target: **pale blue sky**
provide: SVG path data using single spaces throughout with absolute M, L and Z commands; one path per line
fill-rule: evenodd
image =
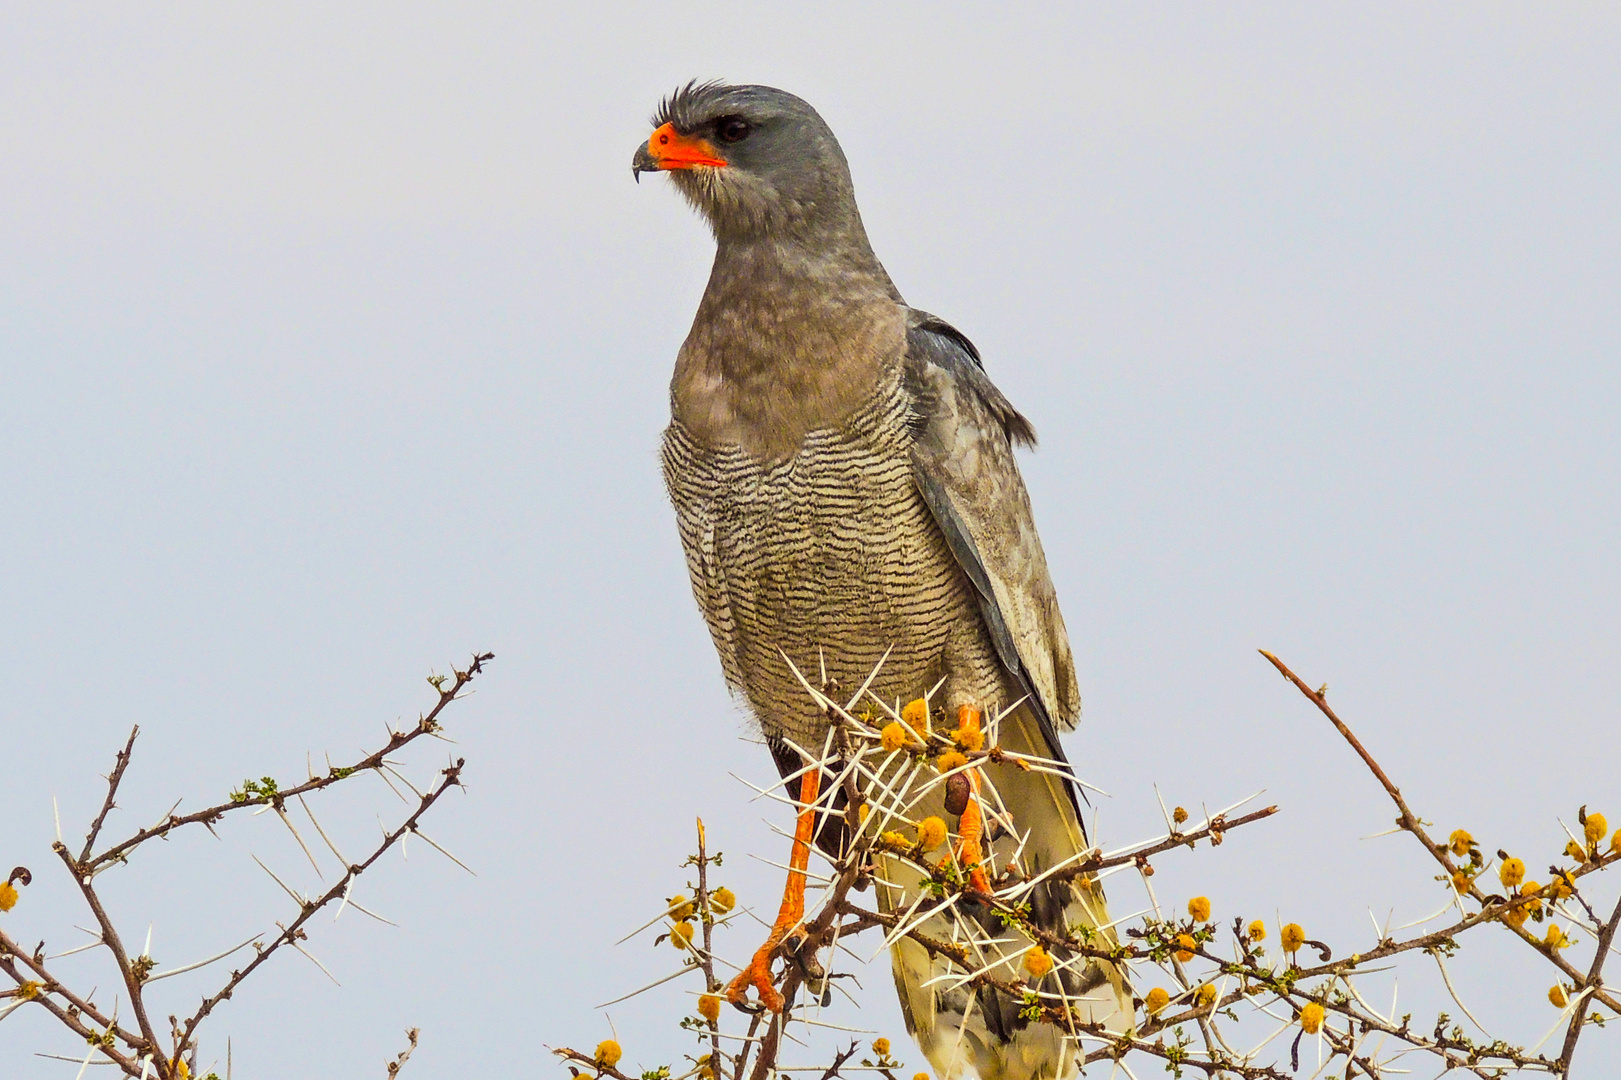
M 1582 800 L 1621 818 L 1616 756 L 1621 516 L 1621 15 L 1610 5 L 1028 7 L 1012 13 L 962 5 L 639 5 L 563 15 L 532 5 L 10 5 L 0 20 L 0 655 L 10 682 L 0 716 L 12 767 L 0 787 L 0 862 L 37 873 L 7 930 L 65 947 L 84 921 L 50 856 L 52 794 L 79 831 L 128 725 L 144 728 L 117 832 L 265 773 L 298 776 L 308 753 L 349 753 L 429 701 L 421 677 L 484 648 L 498 654 L 476 697 L 451 716 L 470 784 L 427 828 L 481 873 L 475 880 L 418 848 L 365 891 L 401 927 L 324 922 L 311 943 L 342 989 L 295 955 L 275 963 L 206 1028 L 214 1053 L 232 1036 L 239 1078 L 378 1074 L 408 1024 L 424 1028 L 409 1076 L 548 1074 L 541 1044 L 595 1044 L 608 1026 L 590 1006 L 675 968 L 673 951 L 611 943 L 678 887 L 694 814 L 705 815 L 743 900 L 770 905 L 780 847 L 729 772 L 772 773 L 742 732 L 690 596 L 655 460 L 669 369 L 708 270 L 709 239 L 659 179 L 633 185 L 628 164 L 658 97 L 692 76 L 770 82 L 812 100 L 843 140 L 873 242 L 907 298 L 961 326 L 1043 438 L 1023 464 L 1075 646 L 1087 711 L 1069 754 L 1102 787 L 1101 840 L 1120 844 L 1156 827 L 1155 782 L 1169 801 L 1216 806 L 1263 788 L 1285 811 L 1218 850 L 1160 861 L 1160 897 L 1210 894 L 1218 918 L 1285 916 L 1350 949 L 1372 935 L 1365 909 L 1416 919 L 1440 904 L 1429 864 L 1402 840 L 1358 842 L 1393 816 L 1324 723 L 1254 652 L 1271 648 L 1331 695 L 1427 817 L 1546 864 Z M 181 964 L 287 916 L 249 851 L 298 878 L 297 849 L 264 818 L 166 847 L 103 880 L 127 927 L 155 922 L 154 955 Z M 1492 935 L 1457 965 L 1475 1014 L 1508 1038 L 1535 1040 L 1552 1020 L 1547 970 Z M 631 1064 L 652 1065 L 687 1049 L 673 988 L 611 1010 Z M 32 1051 L 76 1052 L 45 1020 L 21 1013 L 0 1025 L 0 1073 L 69 1075 Z M 867 971 L 864 1024 L 903 1037 L 883 966 Z M 380 788 L 332 813 L 358 846 L 393 800 Z M 1584 1076 L 1618 1075 L 1612 1032 L 1595 1034 Z M 1435 974 L 1417 966 L 1403 1000 L 1436 1006 Z M 162 1012 L 186 1009 L 211 980 L 185 977 Z M 107 988 L 111 976 L 85 953 L 62 970 Z

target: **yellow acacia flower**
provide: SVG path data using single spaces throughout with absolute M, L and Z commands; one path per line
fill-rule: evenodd
M 694 933 L 694 925 L 690 922 L 683 921 L 672 924 L 669 935 L 671 944 L 678 949 L 685 950 L 691 946 Z
M 864 826 L 871 812 L 871 804 L 863 802 L 858 809 L 858 821 L 860 825 Z
M 983 749 L 984 743 L 984 732 L 977 726 L 964 726 L 955 730 L 952 735 L 953 741 L 962 750 L 970 752 L 976 752 Z
M 1528 917 L 1528 912 L 1523 905 L 1505 911 L 1501 917 L 1503 922 L 1512 928 L 1517 929 L 1523 926 Z
M 1552 1005 L 1562 1009 L 1566 1007 L 1569 1002 L 1564 989 L 1560 984 L 1554 984 L 1548 991 L 1548 999 Z
M 1165 1009 L 1169 1003 L 1169 995 L 1163 988 L 1155 987 L 1149 991 L 1144 1000 L 1145 1011 L 1150 1015 L 1157 1015 Z
M 19 896 L 18 892 L 14 885 L 9 882 L 0 882 L 0 912 L 9 912 L 17 903 Z
M 919 1072 L 914 1075 L 913 1080 L 931 1080 L 929 1074 L 924 1072 Z
M 1549 948 L 1555 950 L 1567 947 L 1571 944 L 1570 939 L 1557 924 L 1550 924 L 1547 929 L 1544 941 Z
M 1467 894 L 1472 886 L 1473 878 L 1464 872 L 1459 870 L 1452 875 L 1451 883 L 1456 891 L 1461 894 Z
M 1310 1002 L 1302 1008 L 1299 1019 L 1303 1031 L 1308 1034 L 1315 1034 L 1319 1032 L 1325 1018 L 1325 1011 L 1322 1005 L 1316 1002 Z
M 1281 940 L 1284 951 L 1290 953 L 1297 952 L 1305 942 L 1305 932 L 1299 924 L 1291 923 L 1284 926 L 1281 932 Z
M 1589 847 L 1595 848 L 1603 839 L 1608 830 L 1605 816 L 1600 813 L 1589 813 L 1584 824 L 1584 834 Z
M 942 845 L 947 837 L 947 827 L 941 818 L 934 816 L 930 816 L 923 819 L 918 825 L 918 843 L 925 851 L 931 851 Z
M 908 703 L 902 710 L 902 720 L 922 737 L 926 738 L 929 731 L 929 719 L 927 702 L 921 697 Z
M 728 913 L 736 906 L 736 895 L 728 888 L 723 886 L 710 893 L 710 905 L 717 913 L 724 915 Z
M 595 1062 L 600 1066 L 607 1068 L 614 1068 L 622 1056 L 622 1049 L 616 1041 L 609 1039 L 598 1044 L 595 1053 Z
M 1212 983 L 1207 983 L 1200 986 L 1196 992 L 1195 997 L 1196 1004 L 1201 1007 L 1209 1007 L 1214 1005 L 1218 998 L 1218 992 L 1216 986 Z
M 908 742 L 907 728 L 899 722 L 892 722 L 882 729 L 880 740 L 882 747 L 885 751 L 892 752 L 902 749 Z
M 1248 927 L 1248 936 L 1251 942 L 1262 942 L 1266 937 L 1266 926 L 1262 920 L 1253 920 Z
M 1553 899 L 1558 900 L 1564 899 L 1573 895 L 1573 890 L 1569 882 L 1563 874 L 1555 877 L 1551 885 Z
M 908 848 L 912 846 L 910 840 L 902 832 L 892 830 L 881 833 L 880 840 L 885 844 L 893 847 Z
M 178 1080 L 189 1080 L 190 1073 L 188 1064 L 182 1059 L 176 1058 L 171 1064 L 171 1074 Z
M 1536 881 L 1527 881 L 1520 887 L 1520 895 L 1525 896 L 1534 894 L 1540 891 L 1541 886 Z M 1540 898 L 1534 898 L 1525 904 L 1525 910 L 1530 914 L 1536 914 L 1542 912 L 1542 903 Z
M 1033 977 L 1040 979 L 1052 971 L 1054 963 L 1051 957 L 1040 944 L 1032 946 L 1025 954 L 1023 960 L 1023 966 Z
M 1199 896 L 1190 899 L 1187 906 L 1189 914 L 1196 922 L 1208 922 L 1211 914 L 1211 904 L 1207 897 Z
M 1565 846 L 1564 853 L 1577 861 L 1578 863 L 1586 861 L 1587 853 L 1575 840 L 1569 840 Z
M 31 1001 L 37 998 L 44 984 L 36 981 L 24 981 L 19 984 L 13 992 L 16 998 L 22 1001 Z
M 1474 842 L 1473 838 L 1470 833 L 1465 830 L 1460 829 L 1454 831 L 1449 838 L 1448 846 L 1453 855 L 1461 857 L 1466 856 Z
M 1499 869 L 1499 880 L 1506 887 L 1512 888 L 1517 886 L 1524 880 L 1525 872 L 1525 866 L 1522 860 L 1513 856 L 1503 861 Z
M 1621 829 L 1618 829 L 1612 837 L 1609 845 L 1612 853 L 1621 853 Z
M 667 900 L 669 918 L 680 921 L 691 918 L 695 911 L 694 902 L 683 894 L 679 894 Z
M 880 1057 L 886 1057 L 890 1054 L 891 1046 L 890 1042 L 887 1038 L 881 1037 L 872 1042 L 872 1049 L 874 1053 Z
M 940 755 L 936 764 L 937 770 L 943 774 L 967 764 L 967 757 L 959 751 L 951 750 Z
M 1193 958 L 1197 945 L 1196 941 L 1188 934 L 1179 934 L 1176 940 L 1177 948 L 1176 957 L 1179 961 L 1186 962 Z
M 1185 808 L 1177 805 L 1173 810 L 1172 816 L 1174 824 L 1180 825 L 1186 822 L 1189 816 Z
M 698 1010 L 700 1016 L 711 1023 L 717 1023 L 720 1010 L 720 999 L 717 995 L 706 994 L 699 997 Z

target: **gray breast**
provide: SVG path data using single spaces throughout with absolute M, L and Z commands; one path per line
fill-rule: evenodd
M 664 439 L 664 468 L 697 600 L 712 633 L 728 683 L 746 699 L 766 734 L 815 739 L 822 721 L 783 660 L 783 652 L 814 682 L 825 659 L 828 674 L 851 693 L 890 649 L 877 689 L 886 699 L 917 697 L 942 676 L 949 677 L 948 697 L 988 701 L 1001 692 L 1001 668 L 983 630 L 971 586 L 955 561 L 912 479 L 908 401 L 897 371 L 882 379 L 872 397 L 843 423 L 809 433 L 797 452 L 778 462 L 761 461 L 738 447 L 705 447 L 674 421 Z

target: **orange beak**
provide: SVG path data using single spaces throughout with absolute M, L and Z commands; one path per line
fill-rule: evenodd
M 638 151 L 633 168 L 635 172 L 659 170 L 682 170 L 700 167 L 725 167 L 728 163 L 718 156 L 713 146 L 701 137 L 683 135 L 675 130 L 672 124 L 666 123 L 653 132 L 644 148 Z

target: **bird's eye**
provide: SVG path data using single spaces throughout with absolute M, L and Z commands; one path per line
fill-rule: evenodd
M 716 125 L 716 135 L 724 143 L 733 144 L 739 142 L 748 136 L 753 130 L 752 125 L 740 117 L 733 116 L 720 119 Z

